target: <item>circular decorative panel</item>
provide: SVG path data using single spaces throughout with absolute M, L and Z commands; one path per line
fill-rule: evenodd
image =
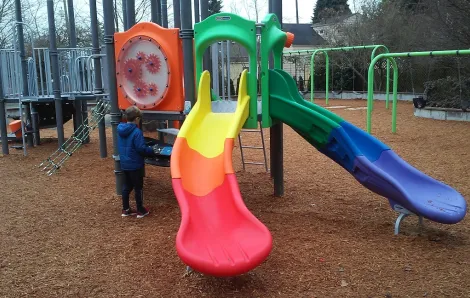
M 117 76 L 118 84 L 127 100 L 132 104 L 137 106 L 142 109 L 151 109 L 160 103 L 163 99 L 169 87 L 169 83 L 170 73 L 166 55 L 160 45 L 153 39 L 146 36 L 135 36 L 126 43 L 124 47 L 120 50 L 117 63 Z

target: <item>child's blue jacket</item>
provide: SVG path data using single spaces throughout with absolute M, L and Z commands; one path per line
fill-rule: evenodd
M 136 170 L 140 169 L 144 167 L 144 156 L 153 156 L 154 154 L 153 149 L 146 145 L 143 135 L 142 131 L 138 128 L 136 124 L 132 123 L 120 123 L 117 128 L 118 136 L 118 146 L 120 157 L 121 169 L 130 171 L 131 170 Z

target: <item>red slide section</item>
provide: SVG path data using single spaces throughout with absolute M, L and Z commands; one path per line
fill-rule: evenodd
M 234 276 L 246 273 L 261 264 L 268 256 L 272 248 L 272 237 L 267 227 L 252 214 L 244 204 L 232 165 L 232 156 L 234 141 L 247 118 L 249 97 L 246 91 L 246 70 L 240 79 L 239 98 L 235 113 L 215 113 L 211 112 L 210 87 L 210 77 L 208 72 L 204 72 L 201 78 L 198 100 L 185 121 L 174 144 L 171 161 L 171 172 L 173 188 L 181 210 L 181 223 L 176 239 L 176 251 L 184 263 L 193 269 L 204 274 L 222 277 Z

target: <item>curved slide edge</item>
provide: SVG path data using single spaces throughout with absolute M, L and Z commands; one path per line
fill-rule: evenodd
M 339 164 L 351 174 L 364 186 L 370 190 L 388 199 L 393 209 L 405 208 L 416 214 L 440 223 L 451 224 L 461 221 L 466 215 L 467 204 L 462 195 L 449 186 L 426 175 L 407 163 L 388 147 L 377 139 L 328 110 L 304 100 L 298 92 L 292 77 L 287 73 L 281 70 L 270 70 L 270 110 L 271 116 L 289 125 L 305 139 L 321 152 Z
M 211 109 L 210 86 L 210 75 L 206 70 L 201 77 L 198 92 L 198 99 L 180 130 L 173 149 L 171 164 L 172 185 L 181 211 L 181 222 L 176 239 L 177 252 L 182 261 L 193 269 L 202 273 L 219 277 L 240 275 L 253 269 L 262 263 L 268 256 L 272 248 L 272 237 L 267 227 L 252 214 L 244 204 L 234 172 L 232 164 L 232 153 L 234 141 L 247 118 L 250 98 L 247 93 L 246 71 L 243 72 L 240 82 L 237 110 L 233 113 L 213 113 Z

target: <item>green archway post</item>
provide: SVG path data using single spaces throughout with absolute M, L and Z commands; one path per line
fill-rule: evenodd
M 394 78 L 393 93 L 394 91 L 392 110 L 392 132 L 395 133 L 396 131 L 397 104 L 398 74 L 398 69 L 395 60 L 392 58 L 399 57 L 413 57 L 436 56 L 449 56 L 470 55 L 470 50 L 466 49 L 467 50 L 457 50 L 435 51 L 411 52 L 391 53 L 387 53 L 381 54 L 374 58 L 371 63 L 369 67 L 368 75 L 368 79 L 367 122 L 367 132 L 371 134 L 371 127 L 372 121 L 371 116 L 373 108 L 373 90 L 374 70 L 374 66 L 378 61 L 382 59 L 386 59 L 390 61 L 394 68 Z
M 391 60 L 387 59 L 386 62 L 386 68 L 387 66 L 386 73 L 386 81 L 387 79 L 386 88 L 386 109 L 390 108 L 389 107 L 389 98 L 390 76 L 390 66 Z M 371 64 L 375 57 L 376 51 L 381 48 L 385 49 L 385 53 L 389 53 L 389 49 L 386 46 L 382 45 L 377 45 L 373 50 L 371 54 Z M 394 83 L 395 85 L 395 80 Z
M 392 116 L 392 132 L 395 133 L 396 131 L 396 124 L 397 102 L 398 78 L 398 68 L 395 60 L 391 57 L 387 57 L 383 56 L 389 54 L 380 54 L 372 60 L 372 62 L 369 67 L 368 74 L 368 85 L 367 108 L 367 132 L 371 133 L 370 132 L 371 128 L 371 116 L 373 108 L 374 84 L 374 67 L 377 62 L 381 59 L 387 59 L 387 62 L 392 63 L 393 68 L 394 72 L 393 81 L 393 93 Z
M 311 81 L 311 98 L 310 100 L 313 104 L 314 100 L 314 93 L 315 95 L 314 88 L 314 78 L 315 60 L 316 54 L 320 52 L 324 54 L 325 58 L 325 63 L 326 67 L 325 74 L 326 77 L 325 90 L 326 93 L 325 100 L 326 105 L 328 105 L 329 95 L 329 59 L 328 52 L 325 50 L 318 49 L 320 50 L 315 50 L 311 56 L 311 75 L 310 73 Z
M 194 25 L 195 58 L 196 70 L 196 86 L 199 86 L 199 82 L 203 71 L 203 57 L 204 53 L 209 46 L 215 42 L 226 40 L 232 40 L 244 46 L 248 53 L 250 60 L 249 64 L 250 68 L 248 74 L 248 93 L 250 97 L 250 103 L 249 116 L 243 128 L 258 128 L 257 115 L 257 54 L 256 23 L 231 13 L 217 13 Z
M 262 20 L 260 54 L 261 58 L 261 86 L 262 108 L 262 127 L 270 127 L 273 125 L 273 121 L 270 116 L 269 101 L 269 58 L 271 53 L 273 54 L 274 62 L 274 68 L 282 69 L 282 55 L 284 46 L 287 38 L 286 33 L 281 30 L 281 26 L 276 15 L 274 14 L 269 14 Z

